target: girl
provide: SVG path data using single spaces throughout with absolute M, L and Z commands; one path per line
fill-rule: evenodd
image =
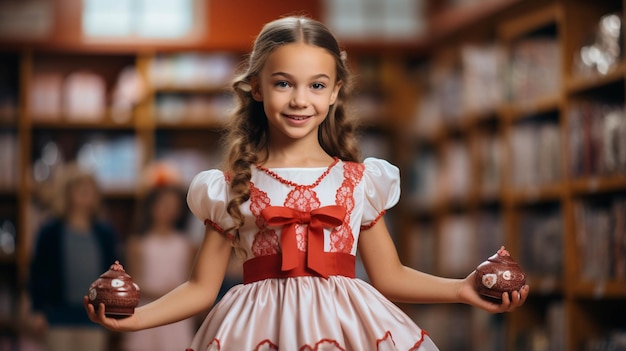
M 188 201 L 191 211 L 206 223 L 206 234 L 190 279 L 164 297 L 137 310 L 133 316 L 122 320 L 106 319 L 102 305 L 98 314 L 86 303 L 90 318 L 113 330 L 135 330 L 168 323 L 188 317 L 212 304 L 224 275 L 232 246 L 247 257 L 244 267 L 244 284 L 235 287 L 212 309 L 188 350 L 438 350 L 426 333 L 388 299 L 405 302 L 463 302 L 494 312 L 511 311 L 524 303 L 529 291 L 527 286 L 509 295 L 503 294 L 501 305 L 482 300 L 472 287 L 473 273 L 461 280 L 436 277 L 407 268 L 401 264 L 383 218 L 385 211 L 397 203 L 400 194 L 398 169 L 385 161 L 371 158 L 361 163 L 353 126 L 346 114 L 344 105 L 349 81 L 345 55 L 328 29 L 321 23 L 303 17 L 287 17 L 267 24 L 256 39 L 246 70 L 232 85 L 241 103 L 232 120 L 227 138 L 229 149 L 226 171 L 211 170 L 198 174 L 189 187 Z M 357 245 L 373 286 L 354 278 Z

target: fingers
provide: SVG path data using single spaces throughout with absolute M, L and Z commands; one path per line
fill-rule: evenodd
M 525 285 L 518 291 L 514 291 L 510 293 L 503 293 L 502 298 L 502 302 L 499 308 L 499 312 L 510 312 L 523 305 L 528 297 L 529 291 L 529 286 Z
M 101 324 L 106 327 L 110 323 L 107 323 L 107 318 L 105 315 L 105 307 L 103 303 L 99 304 L 97 311 L 95 309 L 93 305 L 89 302 L 88 297 L 85 296 L 83 300 L 84 300 L 84 305 L 90 320 L 95 323 Z
M 89 301 L 88 297 L 86 296 L 84 296 L 83 300 L 85 309 L 86 309 L 89 319 L 93 322 L 98 323 L 97 318 L 94 307 Z

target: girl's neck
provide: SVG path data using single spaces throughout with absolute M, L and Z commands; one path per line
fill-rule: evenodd
M 294 145 L 287 147 L 281 146 L 277 147 L 270 145 L 267 150 L 268 154 L 262 156 L 268 156 L 261 159 L 265 159 L 262 166 L 270 168 L 275 167 L 326 167 L 333 161 L 333 157 L 324 151 L 318 143 L 316 146 L 299 147 Z

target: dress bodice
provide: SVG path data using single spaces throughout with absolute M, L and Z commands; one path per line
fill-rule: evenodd
M 356 243 L 362 229 L 371 226 L 383 215 L 385 211 L 397 203 L 400 193 L 398 168 L 383 160 L 368 157 L 363 163 L 345 162 L 337 159 L 327 167 L 317 168 L 272 168 L 254 167 L 252 171 L 250 199 L 242 205 L 241 210 L 246 220 L 239 232 L 241 245 L 250 257 L 277 254 L 281 249 L 280 241 L 283 227 L 270 226 L 262 214 L 263 209 L 272 206 L 281 206 L 304 212 L 309 212 L 323 207 L 339 205 L 345 208 L 345 215 L 341 224 L 335 227 L 324 227 L 324 252 L 334 252 L 356 254 Z M 189 207 L 196 216 L 219 230 L 223 230 L 232 226 L 232 220 L 226 211 L 226 206 L 231 198 L 228 179 L 222 171 L 210 170 L 198 174 L 191 183 L 188 195 Z M 298 251 L 307 251 L 307 224 L 295 224 Z

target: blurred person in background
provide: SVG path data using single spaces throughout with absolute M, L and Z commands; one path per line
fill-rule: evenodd
M 195 247 L 185 231 L 188 214 L 186 203 L 186 193 L 180 182 L 178 173 L 170 166 L 164 163 L 157 163 L 148 168 L 144 178 L 148 190 L 141 208 L 140 220 L 138 233 L 129 238 L 127 249 L 127 262 L 129 273 L 140 287 L 140 306 L 155 300 L 187 280 L 195 254 Z M 186 319 L 176 323 L 125 334 L 123 342 L 124 351 L 138 351 L 183 350 L 192 340 L 196 326 L 193 319 Z
M 108 332 L 90 322 L 84 312 L 83 297 L 90 284 L 109 268 L 110 264 L 117 259 L 117 236 L 112 227 L 98 217 L 100 205 L 100 196 L 97 181 L 91 173 L 71 163 L 61 170 L 54 188 L 53 217 L 40 227 L 30 267 L 29 291 L 33 310 L 33 323 L 36 330 L 44 337 L 47 350 L 54 351 L 90 350 L 95 351 L 108 350 Z

